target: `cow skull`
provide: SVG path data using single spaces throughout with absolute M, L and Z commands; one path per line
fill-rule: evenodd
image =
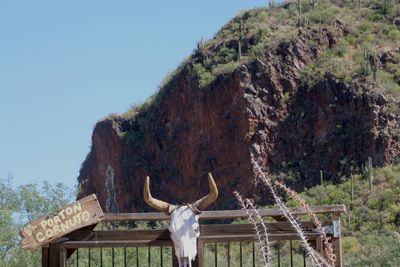
M 199 218 L 198 214 L 214 202 L 218 196 L 218 189 L 212 176 L 209 172 L 208 179 L 210 191 L 208 195 L 200 199 L 193 203 L 180 206 L 173 205 L 163 201 L 153 198 L 150 192 L 150 178 L 147 175 L 144 187 L 144 199 L 147 204 L 157 210 L 170 214 L 171 218 L 171 222 L 169 229 L 175 250 L 175 254 L 179 262 L 179 267 L 191 266 L 192 261 L 195 257 L 197 253 L 197 239 L 200 235 L 198 222 Z

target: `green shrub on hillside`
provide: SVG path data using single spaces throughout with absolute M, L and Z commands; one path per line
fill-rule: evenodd
M 230 73 L 231 73 L 237 68 L 239 64 L 236 62 L 228 62 L 230 63 L 223 64 L 219 64 L 214 67 L 212 71 L 213 75 L 216 76 L 225 74 Z
M 377 79 L 384 87 L 386 89 L 391 93 L 396 96 L 400 96 L 400 85 L 394 80 L 395 76 L 394 74 L 387 72 L 383 70 L 379 70 L 377 73 Z
M 215 79 L 216 78 L 211 71 L 207 70 L 201 63 L 196 63 L 198 64 L 194 64 L 193 69 L 195 77 L 198 79 L 200 88 L 203 89 L 209 86 Z
M 372 193 L 369 193 L 369 182 L 361 175 L 354 175 L 354 201 L 351 200 L 351 182 L 349 178 L 344 178 L 344 182 L 336 185 L 330 184 L 319 185 L 315 187 L 305 190 L 302 195 L 311 206 L 320 205 L 343 204 L 347 206 L 348 214 L 342 214 L 343 236 L 343 240 L 344 266 L 396 266 L 395 263 L 400 262 L 400 240 L 397 240 L 395 236 L 400 230 L 400 164 L 373 169 L 373 174 L 375 178 Z
M 400 31 L 396 29 L 393 29 L 388 32 L 388 36 L 391 40 L 395 41 L 400 40 Z
M 329 25 L 333 23 L 335 21 L 336 17 L 341 11 L 339 8 L 333 5 L 324 3 L 320 3 L 315 10 L 311 9 L 307 11 L 303 11 L 306 19 L 310 24 L 323 25 Z

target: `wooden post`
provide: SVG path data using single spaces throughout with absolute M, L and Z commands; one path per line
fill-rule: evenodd
M 332 237 L 332 243 L 334 252 L 336 256 L 336 258 L 335 267 L 342 267 L 342 259 L 341 242 L 341 229 L 338 237 Z M 340 213 L 336 213 L 335 211 L 333 218 L 336 221 L 338 221 L 340 227 Z
M 67 248 L 64 247 L 63 242 L 66 241 L 65 238 L 61 239 L 56 242 L 52 243 L 50 243 L 48 248 L 43 247 L 42 252 L 42 267 L 67 267 L 67 262 L 68 258 L 67 253 Z
M 42 267 L 50 267 L 49 264 L 49 247 L 42 247 Z
M 49 247 L 49 266 L 52 267 L 59 267 L 60 259 L 60 243 L 56 242 L 57 243 L 51 243 Z
M 203 267 L 204 265 L 204 242 L 202 242 L 199 238 L 198 240 L 198 250 L 197 255 L 198 263 L 198 267 Z
M 59 267 L 67 267 L 67 249 L 64 247 L 62 243 L 61 243 L 59 247 Z
M 320 255 L 324 255 L 323 252 L 323 240 L 322 236 L 321 236 L 317 238 L 316 241 L 316 250 L 319 254 L 320 252 Z

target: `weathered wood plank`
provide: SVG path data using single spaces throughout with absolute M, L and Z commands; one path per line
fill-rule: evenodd
M 340 236 L 336 237 L 332 237 L 332 243 L 334 252 L 336 256 L 336 258 L 335 267 L 341 267 L 343 266 L 342 257 L 341 238 Z M 336 212 L 333 215 L 333 219 L 339 223 L 339 230 L 341 226 L 340 216 L 340 213 Z
M 60 243 L 59 254 L 59 267 L 67 267 L 67 249 L 61 244 Z
M 135 241 L 146 240 L 170 240 L 170 235 L 169 230 L 165 229 L 158 230 L 109 230 L 93 231 L 91 235 L 87 237 L 85 241 L 98 241 L 119 240 Z M 77 239 L 71 239 L 68 241 L 81 241 L 83 240 Z
M 170 220 L 170 216 L 164 213 L 158 212 L 153 212 L 151 213 L 105 213 L 103 221 L 107 222 L 126 221 L 145 221 L 166 220 Z M 202 220 L 222 219 L 247 218 L 247 215 L 241 210 L 218 210 L 216 211 L 204 211 L 199 215 L 199 219 Z M 318 214 L 323 213 L 339 213 L 346 212 L 346 209 L 344 205 L 331 205 L 329 206 L 320 206 L 312 207 L 311 209 L 314 213 Z M 276 217 L 283 216 L 282 212 L 278 209 L 263 209 L 258 211 L 262 217 Z M 291 213 L 294 215 L 304 215 L 308 213 L 302 208 L 290 208 Z
M 70 239 L 62 244 L 69 249 L 83 247 L 117 247 L 140 246 L 172 246 L 169 230 L 111 230 L 93 231 L 91 235 L 84 240 L 76 240 Z M 227 224 L 225 225 L 201 225 L 200 230 L 199 245 L 208 242 L 222 242 L 245 241 L 252 241 L 256 240 L 256 236 L 253 224 Z M 288 222 L 278 222 L 274 223 L 266 223 L 269 230 L 269 236 L 271 240 L 298 240 L 299 238 L 296 232 Z M 315 233 L 312 222 L 300 222 L 305 234 L 310 240 L 314 240 L 320 237 L 320 233 Z M 332 222 L 329 221 L 323 221 L 324 226 Z
M 50 244 L 49 249 L 49 266 L 52 267 L 59 267 L 60 257 L 60 244 L 61 243 L 58 242 Z
M 254 226 L 251 224 L 216 224 L 214 225 L 200 225 L 200 229 L 201 235 L 205 235 L 208 236 L 221 233 L 228 232 L 232 234 L 245 234 L 254 233 Z M 288 222 L 275 222 L 273 223 L 265 223 L 269 234 L 270 233 L 295 232 L 292 225 Z M 302 226 L 303 231 L 308 232 L 312 232 L 315 228 L 312 222 L 300 222 L 301 228 Z M 321 223 L 324 225 L 330 225 L 332 221 L 325 221 Z
M 173 246 L 172 240 L 111 240 L 93 241 L 87 240 L 89 241 L 67 241 L 63 243 L 64 247 L 69 249 L 80 248 L 87 248 L 110 247 L 133 247 L 152 246 L 156 247 L 163 246 Z M 206 243 L 223 242 L 255 241 L 257 240 L 256 234 L 250 235 L 226 235 L 214 236 L 200 236 L 199 240 L 202 244 Z M 297 234 L 293 233 L 284 233 L 280 234 L 270 234 L 269 236 L 270 240 L 298 240 L 300 239 Z M 317 233 L 305 233 L 305 236 L 310 240 L 314 240 L 321 236 Z
M 257 241 L 257 237 L 253 234 L 254 235 L 227 235 L 213 236 L 209 237 L 207 236 L 199 237 L 199 240 L 203 241 L 204 243 L 223 242 L 229 242 L 250 241 Z M 299 236 L 295 233 L 282 233 L 278 234 L 274 233 L 276 234 L 269 234 L 269 240 L 273 241 L 280 240 L 300 240 Z M 309 240 L 313 240 L 319 237 L 320 235 L 316 233 L 306 233 L 304 234 L 308 239 Z
M 200 240 L 198 238 L 197 242 L 197 246 L 198 252 L 197 256 L 198 266 L 200 267 L 204 266 L 204 243 Z
M 155 230 L 102 230 L 92 231 L 90 235 L 85 235 L 85 239 L 79 238 L 83 235 L 73 233 L 67 236 L 69 241 L 117 241 L 118 240 L 125 241 L 158 240 L 170 240 L 170 233 L 168 229 L 159 229 Z M 216 224 L 214 225 L 200 225 L 200 236 L 201 238 L 205 237 L 210 238 L 214 236 L 229 235 L 233 236 L 244 235 L 255 236 L 254 226 L 251 224 Z M 266 223 L 269 234 L 290 233 L 295 233 L 295 231 L 289 222 L 277 222 L 273 223 Z M 299 222 L 304 232 L 313 232 L 314 228 L 312 222 Z M 333 223 L 330 221 L 323 221 L 322 225 L 329 225 Z M 80 232 L 81 230 L 76 231 Z
M 54 215 L 47 215 L 35 220 L 24 227 L 20 232 L 22 239 L 20 244 L 23 249 L 33 249 L 42 246 L 67 234 L 81 228 L 97 223 L 104 218 L 104 214 L 97 200 L 97 197 L 93 194 L 67 206 L 61 209 Z
M 89 248 L 112 247 L 143 247 L 148 246 L 152 247 L 169 246 L 173 246 L 172 240 L 131 240 L 133 241 L 127 240 L 106 240 L 102 241 L 67 241 L 62 244 L 68 249 L 85 248 Z

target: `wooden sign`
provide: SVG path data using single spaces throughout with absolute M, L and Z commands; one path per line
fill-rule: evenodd
M 33 249 L 44 245 L 54 240 L 78 229 L 91 225 L 96 224 L 104 218 L 104 214 L 100 206 L 95 193 L 80 200 L 61 209 L 54 215 L 45 216 L 33 221 L 24 227 L 20 232 L 22 239 L 20 244 L 23 249 Z

